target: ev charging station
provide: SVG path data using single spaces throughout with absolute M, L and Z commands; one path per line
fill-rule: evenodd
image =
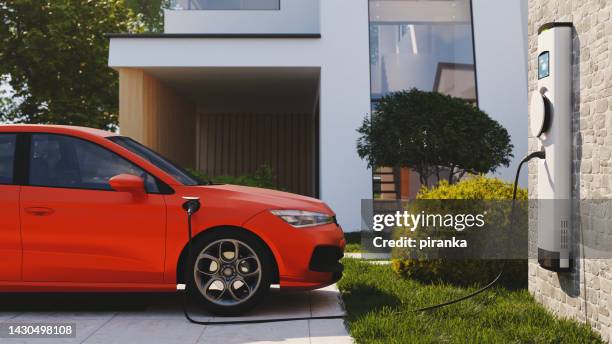
M 572 120 L 572 70 L 571 66 L 572 56 L 572 23 L 561 22 L 543 24 L 538 31 L 538 77 L 537 88 L 531 97 L 530 124 L 532 135 L 538 138 L 547 158 L 538 160 L 537 190 L 538 206 L 538 262 L 543 268 L 554 271 L 566 271 L 571 268 L 570 249 L 571 200 L 572 152 L 571 124 Z

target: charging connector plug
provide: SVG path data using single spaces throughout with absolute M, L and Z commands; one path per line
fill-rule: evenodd
M 185 201 L 182 206 L 183 208 L 190 216 L 194 214 L 200 209 L 201 205 L 199 199 L 199 197 L 182 197 Z

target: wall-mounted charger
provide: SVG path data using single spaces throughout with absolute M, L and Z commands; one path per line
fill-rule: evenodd
M 537 88 L 531 97 L 530 124 L 532 135 L 538 138 L 545 153 L 546 159 L 538 161 L 537 189 L 538 205 L 538 262 L 544 268 L 555 271 L 563 271 L 571 268 L 570 247 L 571 203 L 572 147 L 571 127 L 572 119 L 572 66 L 572 23 L 555 22 L 542 25 L 538 31 L 538 53 Z

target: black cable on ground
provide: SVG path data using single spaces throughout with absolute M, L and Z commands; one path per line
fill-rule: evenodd
M 193 324 L 204 325 L 226 325 L 249 324 L 254 324 L 310 320 L 344 319 L 347 315 L 327 316 L 293 317 L 284 318 L 241 320 L 215 321 L 199 321 L 192 318 L 187 310 L 187 290 L 185 286 L 183 293 L 183 312 L 186 319 Z M 414 313 L 428 311 L 437 309 L 457 303 L 471 298 L 493 287 L 500 279 L 504 272 L 503 268 L 493 280 L 483 287 L 465 296 L 443 303 L 416 309 L 409 311 Z M 514 225 L 514 215 L 520 172 L 524 164 L 534 158 L 545 159 L 545 154 L 542 150 L 530 154 L 521 160 L 516 172 L 513 191 L 512 204 L 510 218 L 510 230 Z M 188 263 L 192 258 L 192 223 L 191 218 L 193 214 L 199 210 L 200 206 L 199 199 L 195 198 L 187 198 L 183 208 L 187 211 L 188 217 Z M 399 314 L 406 312 L 396 312 Z
M 432 310 L 440 308 L 469 299 L 493 287 L 499 280 L 503 274 L 504 270 L 503 265 L 501 270 L 495 278 L 485 286 L 463 297 L 439 304 L 412 310 L 412 312 L 419 312 Z M 544 151 L 539 151 L 530 154 L 523 158 L 519 164 L 516 171 L 513 189 L 513 193 L 511 210 L 510 217 L 510 230 L 512 230 L 514 226 L 514 217 L 518 186 L 518 182 L 522 166 L 527 162 L 535 158 L 545 159 L 545 155 Z

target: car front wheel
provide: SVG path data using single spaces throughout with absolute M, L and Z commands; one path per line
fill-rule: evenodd
M 261 301 L 270 287 L 273 263 L 269 252 L 260 240 L 248 233 L 228 229 L 226 233 L 219 231 L 206 235 L 194 243 L 190 264 L 188 287 L 191 296 L 207 310 L 215 314 L 225 316 L 239 315 L 250 310 Z

